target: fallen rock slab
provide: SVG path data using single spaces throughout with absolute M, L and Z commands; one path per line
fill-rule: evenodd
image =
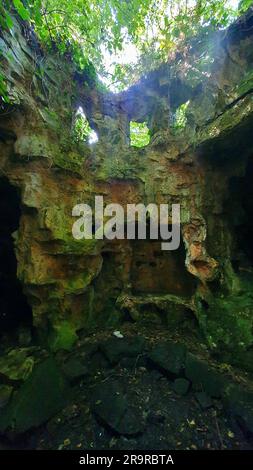
M 105 343 L 100 345 L 101 350 L 111 365 L 115 365 L 122 359 L 126 357 L 129 358 L 134 358 L 142 354 L 144 350 L 145 346 L 145 339 L 140 336 L 136 336 L 129 338 L 119 338 L 113 337 L 108 339 Z
M 144 422 L 139 412 L 134 407 L 129 404 L 121 384 L 116 381 L 110 383 L 97 386 L 93 395 L 92 410 L 99 422 L 101 422 L 104 426 L 109 428 L 117 434 L 121 435 L 130 436 L 138 435 L 144 431 Z
M 13 394 L 10 402 L 3 410 L 0 417 L 0 432 L 10 431 L 16 434 L 21 434 L 44 423 L 63 408 L 67 402 L 67 397 L 70 398 L 71 394 L 54 359 L 49 358 L 36 366 L 27 380 L 20 388 L 17 392 Z
M 187 353 L 185 371 L 185 375 L 192 383 L 195 390 L 205 391 L 210 397 L 220 398 L 222 395 L 224 389 L 227 385 L 229 383 L 229 379 L 223 374 L 217 370 L 211 367 L 208 362 L 198 358 L 198 357 L 191 353 Z
M 224 391 L 222 400 L 225 408 L 230 415 L 234 417 L 240 426 L 246 437 L 253 437 L 253 391 L 246 391 L 241 385 L 229 384 Z
M 173 389 L 178 395 L 183 396 L 187 394 L 190 388 L 190 383 L 187 379 L 183 378 L 178 378 L 174 381 L 173 385 Z
M 152 365 L 156 367 L 170 376 L 175 377 L 181 375 L 185 367 L 186 347 L 182 344 L 170 341 L 168 341 L 154 347 L 148 357 Z
M 204 410 L 208 409 L 213 406 L 213 404 L 211 398 L 204 392 L 196 392 L 195 394 L 195 398 L 202 410 Z

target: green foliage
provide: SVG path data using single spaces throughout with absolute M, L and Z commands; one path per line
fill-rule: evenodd
M 99 75 L 107 79 L 107 83 L 112 83 L 117 90 L 137 80 L 143 72 L 158 66 L 162 61 L 166 61 L 173 57 L 175 50 L 184 51 L 188 40 L 193 37 L 199 35 L 204 39 L 214 29 L 226 27 L 239 13 L 243 12 L 252 4 L 252 0 L 240 0 L 239 9 L 233 8 L 228 0 L 166 0 L 2 0 L 0 7 L 0 24 L 4 30 L 12 27 L 11 12 L 32 24 L 42 44 L 48 48 L 57 48 L 60 54 L 71 54 L 81 71 L 92 63 Z M 114 66 L 109 71 L 103 58 L 105 51 L 114 57 L 123 50 L 126 42 L 130 43 L 135 46 L 139 59 L 138 64 L 126 63 L 115 60 Z
M 239 4 L 238 8 L 240 13 L 242 13 L 246 11 L 251 5 L 252 7 L 253 1 L 251 0 L 241 0 L 239 3 Z
M 24 20 L 28 20 L 30 19 L 30 15 L 29 12 L 24 6 L 23 2 L 20 0 L 13 0 L 13 3 L 16 10 L 20 17 Z
M 10 13 L 13 7 L 17 14 L 24 20 L 29 20 L 30 16 L 29 12 L 24 6 L 23 2 L 20 0 L 2 0 L 0 7 L 0 27 L 4 30 L 10 30 L 13 26 L 13 21 Z M 9 101 L 6 83 L 3 75 L 0 70 L 0 109 L 4 104 L 9 103 Z M 1 51 L 0 53 L 0 61 L 1 59 Z
M 71 349 L 78 338 L 75 329 L 70 323 L 66 321 L 62 321 L 62 323 L 58 325 L 56 325 L 54 329 L 49 336 L 49 346 L 52 351 L 63 350 L 71 350 Z
M 87 119 L 83 113 L 77 113 L 74 124 L 73 133 L 73 137 L 76 143 L 77 142 L 85 142 L 89 141 L 92 137 L 94 132 L 91 128 Z
M 186 128 L 185 127 L 187 122 L 187 118 L 186 114 L 189 103 L 189 101 L 185 102 L 187 103 L 183 103 L 181 106 L 180 105 L 176 111 L 174 119 L 174 123 L 173 127 L 178 130 Z
M 2 105 L 2 104 L 10 102 L 9 101 L 7 90 L 6 84 L 3 76 L 0 71 L 0 110 Z
M 149 130 L 146 124 L 147 123 L 139 123 L 131 121 L 130 122 L 130 141 L 132 146 L 139 147 L 143 147 L 149 144 L 150 138 Z
M 24 5 L 25 2 L 20 0 L 2 0 L 1 4 L 0 5 L 0 25 L 1 25 L 3 29 L 8 29 L 12 28 L 13 24 L 13 21 L 10 14 L 11 12 L 19 14 L 17 15 L 23 20 L 30 20 L 30 15 L 29 11 Z

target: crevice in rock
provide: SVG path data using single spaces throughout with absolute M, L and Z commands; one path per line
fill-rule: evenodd
M 253 171 L 253 159 L 249 157 L 245 170 L 244 176 L 240 176 L 232 177 L 229 182 L 230 200 L 229 222 L 232 226 L 233 233 L 235 238 L 232 255 L 232 262 L 233 266 L 236 271 L 243 271 L 252 270 L 253 266 L 253 189 L 252 185 Z
M 20 203 L 20 198 L 15 187 L 11 185 L 6 177 L 0 177 L 0 212 L 1 216 L 0 233 L 0 334 L 7 331 L 13 332 L 18 326 L 23 325 L 32 326 L 32 311 L 22 290 L 22 286 L 20 282 L 17 278 L 17 260 L 15 255 L 13 234 L 19 227 L 19 222 L 21 214 Z

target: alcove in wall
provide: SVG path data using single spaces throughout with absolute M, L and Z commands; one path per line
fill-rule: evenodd
M 20 198 L 18 192 L 15 187 L 11 185 L 6 177 L 0 177 L 0 215 L 1 219 L 0 228 L 0 334 L 7 331 L 13 331 L 20 325 L 32 326 L 32 311 L 22 290 L 22 286 L 20 282 L 17 278 L 17 262 L 14 249 L 14 241 L 12 235 L 18 228 L 21 214 L 20 203 Z

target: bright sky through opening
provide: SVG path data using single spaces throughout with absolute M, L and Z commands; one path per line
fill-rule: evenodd
M 126 39 L 123 43 L 122 51 L 115 53 L 110 53 L 103 45 L 101 48 L 103 59 L 103 65 L 108 76 L 106 77 L 100 76 L 101 81 L 107 85 L 111 91 L 116 92 L 117 90 L 117 84 L 112 84 L 110 78 L 113 74 L 115 66 L 118 64 L 124 65 L 129 64 L 133 65 L 137 63 L 139 58 L 139 53 L 137 48 L 127 37 L 127 32 L 123 30 L 122 31 L 125 35 Z M 240 0 L 228 0 L 228 6 L 234 9 L 237 9 Z M 188 6 L 194 6 L 197 0 L 189 0 Z

